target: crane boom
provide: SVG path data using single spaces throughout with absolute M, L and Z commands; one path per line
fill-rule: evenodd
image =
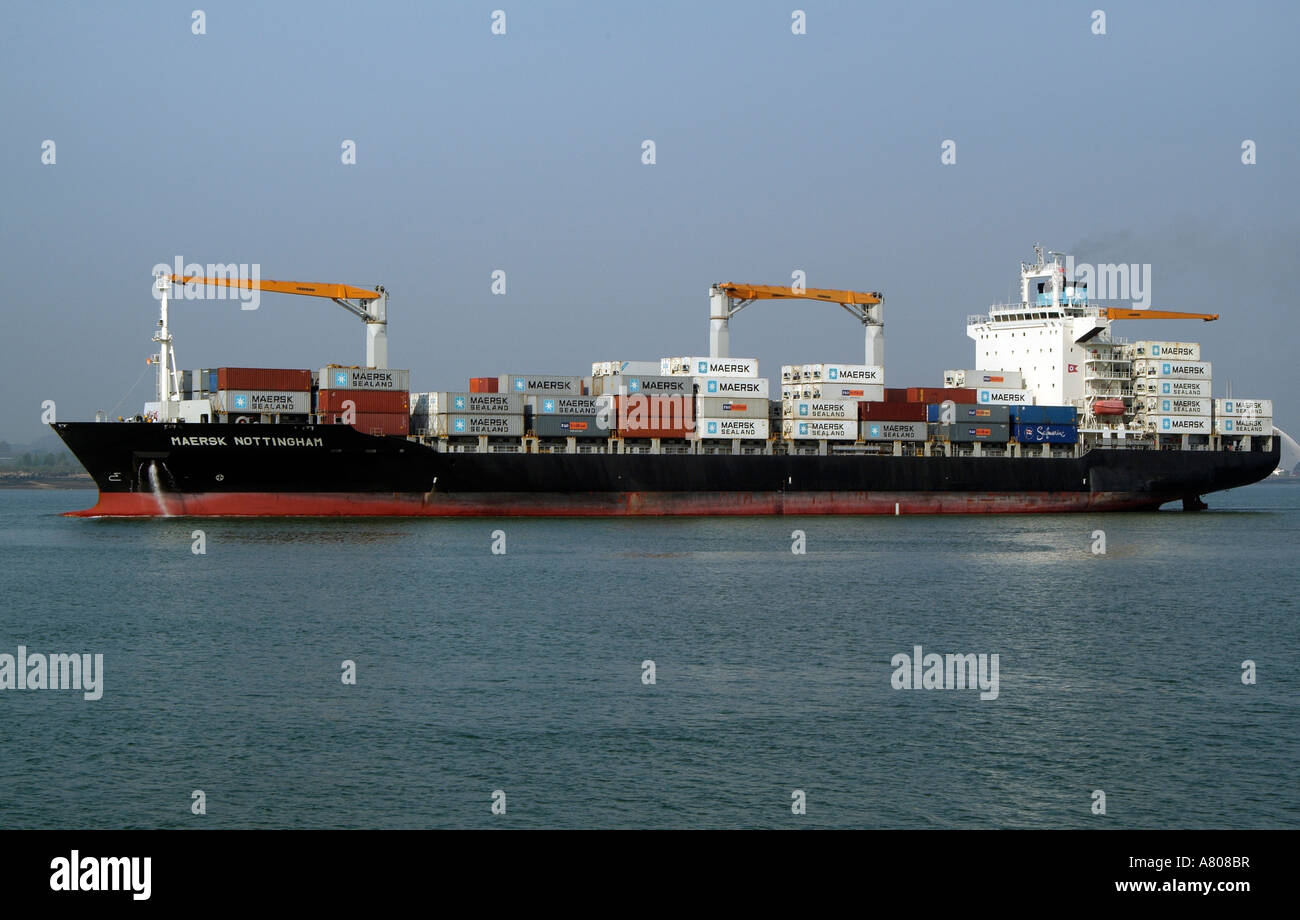
M 335 299 L 373 300 L 380 298 L 382 292 L 339 283 L 318 283 L 268 280 L 246 278 L 182 276 L 173 274 L 170 281 L 179 284 L 192 284 L 235 287 L 240 289 L 324 297 Z
M 1111 320 L 1128 319 L 1199 319 L 1207 322 L 1219 319 L 1219 314 L 1213 314 L 1143 309 L 1101 308 L 1100 317 Z
M 800 290 L 787 286 L 760 285 L 744 283 L 722 283 L 717 285 L 718 289 L 732 297 L 741 300 L 776 299 L 813 299 L 842 304 L 874 305 L 882 303 L 883 295 L 878 292 L 860 292 L 844 290 L 807 288 Z

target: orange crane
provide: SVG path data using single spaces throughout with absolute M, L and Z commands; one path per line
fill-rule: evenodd
M 1210 314 L 1161 310 L 1139 309 L 1129 309 L 1102 307 L 1099 313 L 1100 317 L 1110 320 L 1129 319 L 1199 319 L 1207 322 L 1219 319 L 1219 314 Z
M 869 365 L 883 365 L 883 294 L 876 292 L 863 292 L 834 289 L 801 288 L 743 283 L 716 283 L 710 289 L 710 357 L 729 357 L 729 319 L 742 309 L 757 300 L 778 299 L 794 299 L 817 300 L 838 304 L 860 321 L 866 329 L 865 363 Z
M 387 368 L 387 328 L 386 310 L 388 295 L 384 286 L 380 285 L 371 290 L 346 284 L 282 281 L 219 276 L 211 277 L 172 275 L 165 279 L 175 284 L 224 286 L 241 290 L 302 295 L 329 298 L 365 322 L 367 331 L 367 367 Z

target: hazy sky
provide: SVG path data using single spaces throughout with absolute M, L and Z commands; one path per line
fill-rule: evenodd
M 1135 322 L 1119 327 L 1122 336 L 1200 341 L 1214 366 L 1215 393 L 1275 399 L 1279 425 L 1299 436 L 1296 309 L 1298 96 L 1296 3 L 862 3 L 786 2 L 688 3 L 225 3 L 6 3 L 0 13 L 0 166 L 3 170 L 0 266 L 11 320 L 1 338 L 0 437 L 19 442 L 40 436 L 41 400 L 55 399 L 61 420 L 134 413 L 152 393 L 152 374 L 140 381 L 157 315 L 149 271 L 156 262 L 255 262 L 265 278 L 386 285 L 390 291 L 390 365 L 411 368 L 413 389 L 463 389 L 468 375 L 589 372 L 591 361 L 707 353 L 707 287 L 723 279 L 785 284 L 801 269 L 810 285 L 884 291 L 889 385 L 940 385 L 942 369 L 974 365 L 964 319 L 1012 295 L 1035 240 L 1089 262 L 1151 263 L 1154 307 L 1223 313 L 1220 322 Z M 172 316 L 180 366 L 361 364 L 364 326 L 330 301 L 266 294 L 256 312 L 225 302 L 179 302 Z M 752 305 L 732 325 L 732 355 L 758 358 L 770 378 L 782 363 L 862 360 L 862 329 L 837 306 L 792 302 Z M 791 11 L 806 11 L 807 35 L 792 35 Z M 490 293 L 493 270 L 507 272 L 507 295 Z M 506 10 L 506 35 L 491 34 L 493 9 Z M 941 143 L 956 141 L 956 165 L 940 164 Z M 1106 35 L 1093 35 L 1092 9 L 1105 9 Z M 1244 139 L 1257 143 L 1257 165 L 1242 165 Z M 642 165 L 643 140 L 656 142 L 656 165 Z M 343 141 L 356 141 L 356 165 L 341 163 Z M 192 34 L 194 7 L 206 13 L 206 35 Z M 41 164 L 44 140 L 55 141 L 56 164 Z

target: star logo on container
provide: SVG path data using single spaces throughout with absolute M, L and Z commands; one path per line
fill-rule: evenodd
M 239 409 L 247 409 L 247 395 L 238 395 L 234 397 L 234 408 Z
M 455 431 L 460 432 L 464 432 L 466 429 L 466 420 L 462 418 L 456 418 L 453 425 Z
M 629 380 L 628 385 L 628 389 L 629 393 L 636 393 L 640 391 L 641 387 L 641 383 L 639 379 L 634 378 Z
M 1161 406 L 1162 404 L 1162 411 L 1167 412 L 1171 411 L 1171 400 L 1163 400 Z
M 982 403 L 986 403 L 990 401 L 990 394 L 988 390 L 981 390 L 979 393 L 979 401 Z
M 880 426 L 877 424 L 872 424 L 870 427 L 870 435 L 873 439 L 880 436 Z
M 1234 423 L 1232 419 L 1228 419 L 1225 423 L 1225 432 L 1232 432 L 1234 427 Z
M 555 401 L 552 399 L 543 400 L 543 411 L 548 413 L 555 412 Z
M 800 422 L 798 427 L 800 435 L 807 435 L 808 431 L 808 427 L 807 423 Z
M 348 376 L 346 371 L 340 371 L 335 373 L 334 378 L 334 385 L 340 387 L 346 387 L 348 383 Z
M 1225 401 L 1224 405 L 1225 409 L 1225 413 L 1233 413 L 1233 401 Z
M 458 410 L 466 410 L 466 400 L 464 396 L 458 396 L 454 398 L 454 408 Z
M 1159 356 L 1161 353 L 1161 346 L 1157 345 L 1154 345 L 1151 350 L 1152 356 Z
M 712 421 L 707 423 L 707 434 L 717 434 L 717 423 Z
M 701 374 L 707 374 L 707 361 L 699 361 L 698 364 L 698 372 Z
M 801 403 L 799 407 L 799 416 L 807 416 L 809 413 L 809 408 L 806 403 Z
M 1171 420 L 1167 418 L 1162 419 L 1162 428 L 1167 429 L 1171 428 Z
M 709 380 L 707 386 L 708 392 L 712 393 L 716 393 L 718 389 L 718 384 L 716 380 Z
M 829 379 L 833 381 L 838 379 L 838 368 L 831 368 L 829 371 Z
M 519 378 L 514 381 L 513 388 L 518 391 L 525 391 L 525 381 L 523 378 Z
M 1167 375 L 1171 374 L 1171 365 L 1165 362 L 1162 366 L 1162 374 Z
M 1171 383 L 1166 382 L 1161 385 L 1162 387 L 1161 394 L 1171 394 Z

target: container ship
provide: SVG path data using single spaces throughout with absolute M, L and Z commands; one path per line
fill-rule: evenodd
M 1271 400 L 1213 396 L 1211 366 L 1195 341 L 1128 341 L 1111 335 L 1112 323 L 1128 319 L 1215 320 L 1218 315 L 1110 308 L 1090 303 L 1086 281 L 1068 277 L 1062 255 L 1035 247 L 1035 263 L 1021 263 L 1021 298 L 967 319 L 974 368 L 945 371 L 941 386 L 886 387 L 882 297 L 879 293 L 725 283 L 709 289 L 709 355 L 595 362 L 589 375 L 507 373 L 471 378 L 463 390 L 411 391 L 409 371 L 388 368 L 386 289 L 245 279 L 200 272 L 158 274 L 157 395 L 135 418 L 55 423 L 53 427 L 98 484 L 98 502 L 75 516 L 399 515 L 404 516 L 762 515 L 1080 512 L 1156 509 L 1171 502 L 1200 511 L 1205 494 L 1257 482 L 1271 474 L 1281 459 Z M 240 289 L 332 298 L 364 321 L 367 364 L 300 369 L 228 367 L 181 371 L 176 364 L 167 306 L 174 284 L 187 292 Z M 865 328 L 864 364 L 792 364 L 781 367 L 779 389 L 759 373 L 757 360 L 730 357 L 729 324 L 738 311 L 757 301 L 787 298 L 820 300 L 846 308 Z

